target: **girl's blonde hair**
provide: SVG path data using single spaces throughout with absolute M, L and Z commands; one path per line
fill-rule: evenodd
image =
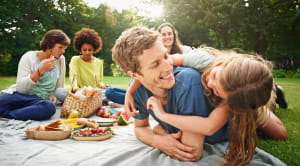
M 267 61 L 258 55 L 242 54 L 232 51 L 221 51 L 210 48 L 205 50 L 214 55 L 217 55 L 214 61 L 206 69 L 202 76 L 202 81 L 204 88 L 204 92 L 212 105 L 216 106 L 222 102 L 227 103 L 230 108 L 231 114 L 229 134 L 230 140 L 227 154 L 224 156 L 227 161 L 224 165 L 243 165 L 249 162 L 253 157 L 257 143 L 257 135 L 256 131 L 257 127 L 257 121 L 262 120 L 265 114 L 265 111 L 271 99 L 274 100 L 271 96 L 273 87 L 273 78 L 271 70 L 272 65 Z M 222 86 L 224 91 L 229 95 L 226 99 L 222 99 L 214 94 L 212 90 L 207 87 L 206 78 L 214 67 L 221 66 L 222 68 L 219 81 Z

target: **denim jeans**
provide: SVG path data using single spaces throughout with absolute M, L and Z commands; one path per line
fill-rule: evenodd
M 116 103 L 120 104 L 124 104 L 125 99 L 126 89 L 116 88 L 112 87 L 110 87 L 106 89 L 105 94 L 107 99 Z
M 45 120 L 50 118 L 55 112 L 56 111 L 55 104 L 48 100 L 46 100 L 36 95 L 23 94 L 21 93 L 15 92 L 12 94 L 10 94 L 2 92 L 1 94 L 0 92 L 0 115 L 4 118 L 20 120 Z
M 56 99 L 63 103 L 69 91 L 68 89 L 62 88 L 57 88 L 54 93 L 56 98 L 58 98 Z

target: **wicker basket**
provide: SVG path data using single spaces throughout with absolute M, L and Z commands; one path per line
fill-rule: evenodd
M 88 117 L 94 114 L 102 105 L 102 101 L 101 92 L 96 94 L 96 95 L 88 97 L 83 97 L 74 95 L 72 92 L 68 92 L 68 94 L 65 100 L 61 110 L 61 117 L 63 118 L 67 118 L 73 109 L 78 111 L 78 117 Z
M 66 119 L 73 110 L 77 110 L 78 112 L 78 117 L 82 118 L 83 117 L 88 117 L 94 114 L 102 105 L 102 97 L 101 90 L 97 93 L 92 96 L 87 97 L 83 97 L 75 95 L 74 94 L 73 92 L 75 79 L 76 75 L 74 75 L 72 80 L 71 83 L 71 89 L 68 93 L 65 100 L 61 110 L 61 117 Z M 97 82 L 96 75 L 94 73 L 95 87 L 97 87 Z

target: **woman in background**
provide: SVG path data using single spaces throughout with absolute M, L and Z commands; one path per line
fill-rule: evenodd
M 157 29 L 157 30 L 160 34 L 160 38 L 164 46 L 168 49 L 168 53 L 171 55 L 172 54 L 181 54 L 186 53 L 192 50 L 192 48 L 188 46 L 184 45 L 182 45 L 180 40 L 178 36 L 178 32 L 177 31 L 173 25 L 169 23 L 162 23 Z

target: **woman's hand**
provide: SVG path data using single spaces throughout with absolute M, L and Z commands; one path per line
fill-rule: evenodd
M 133 94 L 128 91 L 127 90 L 125 97 L 124 106 L 124 110 L 128 115 L 133 116 L 137 115 L 138 114 L 138 110 L 136 110 L 134 103 L 134 99 Z
M 45 72 L 52 71 L 55 67 L 56 64 L 55 63 L 54 57 L 52 55 L 51 57 L 47 59 L 43 62 L 39 68 L 39 74 L 43 75 Z

